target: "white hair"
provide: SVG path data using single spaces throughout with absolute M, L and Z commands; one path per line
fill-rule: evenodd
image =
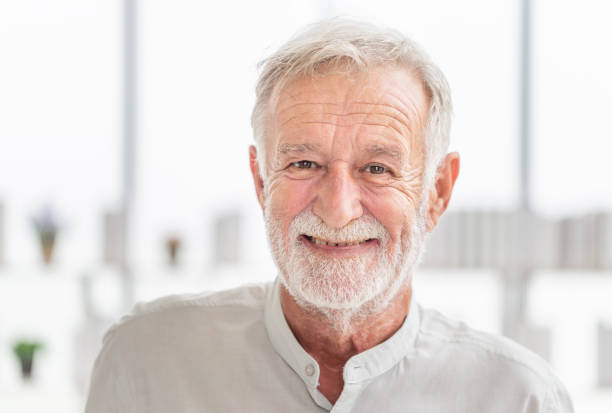
M 273 54 L 258 64 L 261 69 L 256 88 L 256 101 L 252 114 L 251 121 L 258 152 L 258 158 L 261 174 L 265 176 L 265 167 L 264 138 L 266 134 L 265 128 L 272 101 L 288 83 L 300 77 L 324 74 L 332 68 L 342 69 L 351 72 L 364 72 L 373 67 L 383 65 L 397 65 L 411 72 L 420 79 L 429 98 L 430 106 L 424 136 L 425 142 L 425 167 L 423 179 L 423 189 L 428 188 L 433 184 L 438 166 L 443 160 L 448 149 L 452 110 L 450 91 L 446 78 L 441 71 L 418 45 L 396 30 L 381 28 L 370 24 L 342 18 L 332 18 L 312 24 L 297 34 Z

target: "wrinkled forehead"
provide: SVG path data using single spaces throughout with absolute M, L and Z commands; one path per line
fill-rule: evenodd
M 398 139 L 404 137 L 412 150 L 423 148 L 423 136 L 429 110 L 430 99 L 419 77 L 410 71 L 400 67 L 376 67 L 364 72 L 331 71 L 310 76 L 303 76 L 286 83 L 271 97 L 267 122 L 267 147 L 273 150 L 278 144 L 279 135 L 283 135 L 288 129 L 296 130 L 312 130 L 309 125 L 315 126 L 319 123 L 332 123 L 337 126 L 366 125 L 374 135 L 383 130 L 384 135 Z

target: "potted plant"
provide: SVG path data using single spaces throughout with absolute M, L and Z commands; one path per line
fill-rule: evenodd
M 38 215 L 34 216 L 32 220 L 40 242 L 44 263 L 48 265 L 52 260 L 57 234 L 59 231 L 59 225 L 50 208 L 44 208 Z
M 35 353 L 43 347 L 42 343 L 35 341 L 24 340 L 20 340 L 13 345 L 13 350 L 20 362 L 21 368 L 22 378 L 25 380 L 29 380 L 32 375 L 33 362 Z
M 170 265 L 176 265 L 178 260 L 178 251 L 181 246 L 181 239 L 177 236 L 171 236 L 166 239 L 166 248 L 168 253 L 169 261 Z

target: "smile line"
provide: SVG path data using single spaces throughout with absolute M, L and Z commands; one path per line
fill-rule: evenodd
M 370 238 L 354 241 L 339 241 L 339 242 L 320 239 L 309 235 L 303 234 L 306 239 L 317 245 L 322 245 L 340 247 L 354 246 L 366 243 L 375 239 Z

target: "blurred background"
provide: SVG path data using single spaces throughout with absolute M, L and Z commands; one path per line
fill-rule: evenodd
M 0 412 L 83 411 L 90 371 L 106 328 L 136 302 L 168 294 L 212 290 L 273 279 L 277 275 L 266 246 L 262 217 L 252 187 L 246 151 L 252 140 L 249 118 L 254 99 L 256 64 L 305 24 L 334 15 L 348 15 L 398 29 L 418 41 L 446 73 L 454 93 L 455 111 L 451 148 L 462 155 L 462 169 L 450 208 L 430 242 L 424 264 L 415 277 L 416 299 L 474 327 L 512 337 L 547 358 L 568 388 L 578 412 L 612 412 L 612 166 L 609 162 L 612 136 L 612 31 L 610 2 L 591 0 L 502 0 L 318 1 L 276 0 L 208 2 L 193 0 L 0 0 Z

